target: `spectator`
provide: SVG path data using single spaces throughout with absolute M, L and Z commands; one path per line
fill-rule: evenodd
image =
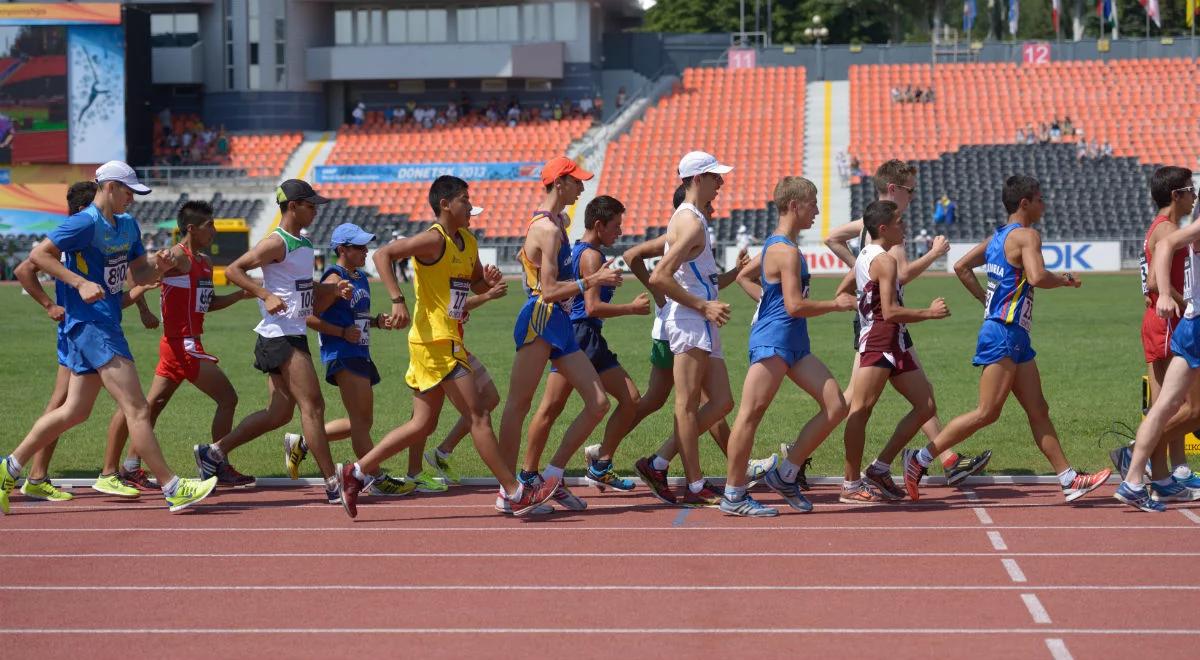
M 1062 132 L 1064 136 L 1069 137 L 1073 137 L 1075 134 L 1075 129 L 1073 124 L 1069 116 L 1066 116 L 1063 121 L 1062 128 Z
M 403 125 L 408 119 L 408 113 L 407 109 L 403 104 L 399 104 L 393 108 L 393 120 L 396 125 L 399 126 Z
M 385 108 L 384 113 L 384 118 L 386 126 L 391 126 L 393 121 L 394 115 L 394 111 L 390 106 Z
M 1076 157 L 1078 162 L 1082 162 L 1087 155 L 1086 141 L 1081 140 L 1076 143 Z
M 622 85 L 618 90 L 615 101 L 615 106 L 618 111 L 625 106 L 627 96 L 625 88 Z
M 555 104 L 553 111 L 553 115 L 554 120 L 559 121 L 564 118 L 564 112 L 563 108 L 561 104 Z
M 597 94 L 592 101 L 592 110 L 595 120 L 603 120 L 603 112 L 604 102 L 603 97 L 599 94 Z
M 891 98 L 894 103 L 898 103 L 902 101 L 902 93 L 900 88 L 896 87 L 891 87 Z
M 924 255 L 930 249 L 932 242 L 932 237 L 930 237 L 926 229 L 921 229 L 914 242 L 917 253 L 917 255 Z
M 955 219 L 956 205 L 945 192 L 936 205 L 933 217 L 934 224 L 953 224 Z
M 351 113 L 352 118 L 355 126 L 361 126 L 365 120 L 366 107 L 364 102 L 359 101 Z
M 15 128 L 13 123 L 7 115 L 0 114 L 0 163 L 7 164 L 12 163 L 12 144 L 15 138 Z
M 746 225 L 744 224 L 740 224 L 736 233 L 736 244 L 739 251 L 748 248 L 754 238 L 750 233 Z
M 933 88 L 930 88 L 925 91 L 924 99 L 926 103 L 933 103 L 935 100 L 935 93 Z
M 1050 136 L 1051 140 L 1056 142 L 1060 140 L 1062 135 L 1061 127 L 1057 118 L 1054 118 L 1050 125 Z
M 1018 127 L 1015 139 L 1015 143 L 1019 145 L 1025 143 L 1025 134 L 1022 128 Z
M 592 98 L 586 97 L 581 99 L 579 103 L 579 109 L 581 113 L 585 116 L 591 115 L 593 110 L 594 104 Z
M 520 108 L 515 104 L 509 107 L 507 114 L 508 125 L 512 127 L 517 125 L 520 119 L 521 113 Z
M 452 102 L 447 104 L 447 107 L 445 111 L 445 115 L 448 123 L 453 124 L 457 123 L 459 116 L 459 110 L 457 105 Z
M 1113 157 L 1114 152 L 1111 144 L 1106 140 L 1103 144 L 1100 150 L 1100 155 L 1103 157 L 1109 158 Z

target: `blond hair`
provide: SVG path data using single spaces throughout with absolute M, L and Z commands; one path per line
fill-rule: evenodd
M 878 195 L 886 195 L 888 191 L 888 185 L 892 184 L 904 186 L 910 178 L 914 177 L 917 171 L 916 167 L 898 159 L 893 159 L 887 161 L 878 167 L 872 180 Z
M 795 176 L 786 176 L 779 181 L 774 190 L 773 199 L 780 213 L 785 213 L 791 201 L 802 201 L 816 198 L 817 190 L 815 184 L 806 178 Z

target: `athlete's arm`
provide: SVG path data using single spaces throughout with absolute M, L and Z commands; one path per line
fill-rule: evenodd
M 944 318 L 950 315 L 943 298 L 935 298 L 928 309 L 915 309 L 902 306 L 897 299 L 897 286 L 898 268 L 896 262 L 889 254 L 885 253 L 874 259 L 870 268 L 870 274 L 879 284 L 882 315 L 885 321 L 897 323 L 913 323 L 927 320 Z
M 835 296 L 839 296 L 845 294 L 850 295 L 856 298 L 857 291 L 856 290 L 857 285 L 855 273 L 852 268 L 842 279 L 835 291 Z
M 986 250 L 989 240 L 984 240 L 972 248 L 954 264 L 954 271 L 959 280 L 969 292 L 975 298 L 982 304 L 986 304 L 986 293 L 975 274 L 974 269 L 986 264 Z
M 650 276 L 651 284 L 677 303 L 701 313 L 705 318 L 722 326 L 729 320 L 730 313 L 729 305 L 718 300 L 708 301 L 700 298 L 686 291 L 675 279 L 673 275 L 688 259 L 688 254 L 705 249 L 705 238 L 704 231 L 698 222 L 681 217 L 678 221 L 673 220 L 668 229 L 667 240 L 673 247 L 663 257 Z
M 832 300 L 811 300 L 804 297 L 803 285 L 800 274 L 800 259 L 804 258 L 798 251 L 788 245 L 778 244 L 768 248 L 770 258 L 779 263 L 779 273 L 785 308 L 790 317 L 810 318 L 838 311 L 848 311 L 854 308 L 855 298 L 847 294 L 838 295 Z
M 372 259 L 381 280 L 388 291 L 392 306 L 389 327 L 397 329 L 407 327 L 410 317 L 406 304 L 406 300 L 397 280 L 393 265 L 395 261 L 416 256 L 427 262 L 433 261 L 441 255 L 445 248 L 443 235 L 437 231 L 425 231 L 413 236 L 394 240 L 374 252 Z
M 650 303 L 648 293 L 641 293 L 631 302 L 627 304 L 620 304 L 606 303 L 601 300 L 600 287 L 593 287 L 585 290 L 583 294 L 586 312 L 589 317 L 596 318 L 609 318 L 627 315 L 649 315 Z M 601 255 L 598 251 L 589 249 L 583 252 L 579 260 L 579 275 L 585 278 L 593 274 L 599 269 L 604 267 L 602 262 Z
M 314 296 L 313 307 L 313 314 L 309 316 L 310 320 L 325 312 L 335 301 L 336 297 L 325 296 L 321 297 Z M 325 278 L 321 280 L 321 284 L 335 285 L 344 280 L 335 272 L 330 272 Z M 310 321 L 308 326 L 317 329 Z M 327 332 L 324 334 L 338 334 L 335 332 Z
M 526 241 L 527 246 L 532 242 L 540 256 L 539 272 L 541 296 L 546 302 L 559 302 L 567 300 L 579 293 L 580 285 L 574 281 L 557 281 L 558 271 L 557 256 L 561 230 L 549 219 L 540 219 L 531 225 Z M 606 264 L 590 275 L 581 277 L 583 292 L 601 286 L 619 286 L 621 282 L 621 274 Z
M 163 249 L 152 254 L 145 252 L 139 240 L 133 244 L 137 249 L 131 248 L 131 254 L 137 251 L 137 256 L 132 259 L 129 264 L 129 276 L 135 285 L 144 285 L 156 282 L 166 273 L 177 267 L 175 260 L 172 256 L 172 249 Z M 190 265 L 185 267 L 185 271 L 190 269 Z
M 665 298 L 662 292 L 652 285 L 650 281 L 650 272 L 645 265 L 645 258 L 661 257 L 665 250 L 666 238 L 664 233 L 656 238 L 636 245 L 630 248 L 624 253 L 623 257 L 632 273 L 653 296 L 656 304 L 660 308 L 665 305 Z
M 61 321 L 65 314 L 65 310 L 54 302 L 46 293 L 37 277 L 38 270 L 35 264 L 27 258 L 20 263 L 14 270 L 14 275 L 24 289 L 34 301 L 41 305 L 51 319 L 57 322 Z
M 1188 246 L 1200 239 L 1200 222 L 1193 222 L 1185 227 L 1171 232 L 1157 243 L 1154 249 L 1151 265 L 1158 282 L 1165 283 L 1161 289 L 1157 305 L 1157 312 L 1160 317 L 1169 318 L 1180 316 L 1181 304 L 1176 301 L 1176 294 L 1170 281 L 1170 267 L 1171 257 L 1175 250 Z
M 1079 287 L 1082 283 L 1069 274 L 1064 276 L 1055 274 L 1046 270 L 1041 251 L 1041 242 L 1040 235 L 1034 230 L 1027 228 L 1017 228 L 1009 237 L 1014 239 L 1019 250 L 1021 265 L 1025 272 L 1026 279 L 1032 287 L 1047 289 L 1063 287 Z
M 757 282 L 761 273 L 762 263 L 762 251 L 757 256 L 747 262 L 739 271 L 737 275 L 736 282 L 748 296 L 757 302 L 761 300 L 762 294 L 762 286 Z
M 855 220 L 835 228 L 823 243 L 848 266 L 854 268 L 855 258 L 848 246 L 848 242 L 861 235 L 863 230 L 863 220 Z
M 738 254 L 733 267 L 719 275 L 718 280 L 718 290 L 723 289 L 735 282 L 741 270 L 749 261 L 748 252 L 746 248 L 742 248 Z
M 83 301 L 87 303 L 93 303 L 103 298 L 104 294 L 103 288 L 67 268 L 61 261 L 62 249 L 51 239 L 43 241 L 34 247 L 30 254 L 29 259 L 37 270 L 48 274 L 78 291 Z M 90 243 L 91 235 L 86 239 Z
M 897 262 L 902 285 L 913 281 L 929 268 L 935 260 L 948 253 L 949 249 L 949 243 L 945 236 L 938 235 L 934 237 L 931 247 L 926 253 L 914 261 L 909 261 L 904 244 L 893 247 L 889 252 Z
M 469 312 L 490 301 L 506 296 L 508 287 L 506 282 L 500 281 L 485 292 L 470 296 L 465 303 L 465 310 Z
M 314 285 L 314 297 L 313 301 L 314 307 L 321 304 L 325 309 L 330 305 L 338 298 L 349 300 L 353 294 L 353 286 L 351 282 L 339 279 L 339 281 L 332 283 L 318 283 Z
M 212 312 L 227 308 L 242 300 L 253 298 L 253 296 L 250 292 L 243 290 L 233 292 L 217 296 L 215 294 L 209 304 L 208 312 Z
M 337 336 L 351 342 L 357 342 L 361 336 L 361 332 L 357 325 L 340 326 L 320 318 L 318 314 L 322 313 L 328 309 L 336 299 L 336 296 L 327 294 L 323 296 L 314 293 L 313 312 L 306 319 L 306 326 L 320 333 L 331 336 Z M 315 289 L 320 287 L 331 288 L 335 290 L 339 289 L 342 282 L 350 283 L 344 280 L 336 272 L 331 272 L 320 284 L 316 285 Z
M 1147 252 L 1152 264 L 1153 262 L 1153 256 L 1155 253 L 1155 247 L 1159 241 L 1170 233 L 1178 229 L 1178 225 L 1175 222 L 1165 221 L 1159 224 L 1154 230 L 1146 242 Z M 1158 279 L 1154 268 L 1147 267 L 1147 287 L 1149 291 L 1159 293 L 1157 285 Z M 1182 293 L 1177 291 L 1172 291 L 1172 295 L 1176 298 L 1176 302 L 1181 306 L 1185 304 L 1182 298 Z
M 286 247 L 282 238 L 273 232 L 227 266 L 225 271 L 228 281 L 241 288 L 263 302 L 266 310 L 270 314 L 277 314 L 286 310 L 286 304 L 279 298 L 255 282 L 247 275 L 245 271 L 260 268 L 265 264 L 280 262 L 286 255 Z

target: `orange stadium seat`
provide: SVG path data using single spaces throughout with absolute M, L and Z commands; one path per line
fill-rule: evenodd
M 258 135 L 230 135 L 230 147 L 229 164 L 233 167 L 246 169 L 248 176 L 279 178 L 288 159 L 302 141 L 302 134 L 298 132 L 280 134 Z

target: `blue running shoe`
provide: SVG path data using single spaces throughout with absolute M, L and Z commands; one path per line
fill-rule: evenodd
M 616 474 L 610 465 L 605 471 L 599 471 L 595 463 L 591 463 L 587 469 L 585 474 L 585 478 L 588 483 L 596 487 L 602 492 L 607 488 L 612 488 L 619 491 L 632 491 L 637 486 L 632 480 L 623 478 Z
M 1164 486 L 1152 482 L 1148 485 L 1151 493 L 1151 498 L 1158 502 L 1189 502 L 1200 498 L 1200 490 L 1194 490 L 1189 488 L 1178 481 L 1172 480 L 1171 484 Z
M 221 462 L 212 458 L 209 450 L 212 445 L 206 444 L 198 444 L 193 447 L 195 460 L 199 473 L 199 477 L 201 482 L 217 475 Z
M 782 496 L 787 504 L 797 511 L 804 513 L 810 512 L 813 507 L 812 503 L 802 494 L 798 483 L 789 483 L 782 478 L 777 469 L 772 469 L 763 476 L 763 482 L 774 491 Z
M 1198 475 L 1194 472 L 1191 472 L 1187 478 L 1183 479 L 1172 477 L 1176 482 L 1190 489 L 1196 489 L 1200 490 L 1200 475 Z
M 719 507 L 724 514 L 747 517 L 772 517 L 778 515 L 778 510 L 773 508 L 764 506 L 752 498 L 749 494 L 745 494 L 739 501 L 732 501 L 722 496 Z
M 1114 497 L 1120 501 L 1130 505 L 1143 511 L 1152 512 L 1164 512 L 1168 509 L 1165 505 L 1152 499 L 1148 488 L 1143 487 L 1140 491 L 1136 491 L 1130 488 L 1126 483 L 1122 482 L 1114 494 Z

